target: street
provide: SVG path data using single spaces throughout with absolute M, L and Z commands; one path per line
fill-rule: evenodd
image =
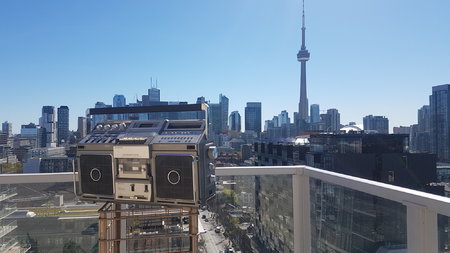
M 216 223 L 216 220 L 211 216 L 215 214 L 205 210 L 200 210 L 199 221 L 205 232 L 201 234 L 200 233 L 200 237 L 205 243 L 203 248 L 200 248 L 201 252 L 212 253 L 218 253 L 227 249 L 230 245 L 230 241 L 224 237 L 223 232 L 224 232 L 222 226 Z M 215 228 L 219 225 L 221 229 L 221 233 L 216 233 Z M 208 220 L 208 222 L 201 218 L 204 214 Z

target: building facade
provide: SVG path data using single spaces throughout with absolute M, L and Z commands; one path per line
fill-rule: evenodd
M 363 118 L 363 127 L 365 131 L 376 131 L 377 133 L 384 134 L 388 134 L 389 132 L 389 119 L 383 116 L 378 116 L 368 115 Z
M 6 121 L 2 123 L 2 133 L 6 134 L 8 138 L 11 137 L 12 137 L 12 123 L 11 123 L 7 121 Z
M 253 131 L 257 133 L 258 135 L 261 133 L 262 117 L 262 106 L 261 102 L 247 102 L 247 106 L 245 108 L 245 131 Z
M 450 98 L 449 94 L 450 90 L 450 84 L 441 85 L 432 87 L 432 94 L 430 97 L 430 114 L 431 118 L 430 123 L 430 152 L 437 154 L 438 161 L 443 161 L 447 162 L 450 161 Z
M 229 130 L 239 132 L 241 131 L 241 116 L 238 111 L 232 111 L 229 117 Z
M 69 108 L 66 106 L 60 106 L 57 110 L 57 136 L 58 144 L 67 143 L 69 142 Z
M 269 166 L 279 166 L 303 164 L 340 173 L 394 185 L 435 193 L 435 189 L 427 186 L 436 180 L 436 156 L 432 154 L 408 154 L 408 135 L 369 134 L 353 133 L 351 134 L 318 134 L 309 136 L 309 144 L 299 145 L 292 143 L 255 143 L 254 148 L 257 157 L 256 165 Z M 404 251 L 406 246 L 406 208 L 402 204 L 317 180 L 311 180 L 311 196 L 312 252 L 322 253 L 335 252 L 381 252 L 382 248 L 393 246 Z M 275 176 L 256 176 L 255 181 L 255 221 L 256 237 L 268 252 L 293 252 L 292 243 L 292 186 L 291 177 Z
M 126 107 L 126 99 L 124 95 L 118 95 L 116 94 L 113 98 L 113 107 Z M 128 117 L 124 114 L 114 114 L 113 117 L 114 120 L 126 120 L 127 118 Z
M 46 135 L 46 145 L 47 147 L 51 147 L 56 146 L 57 136 L 56 121 L 55 108 L 52 106 L 43 106 L 42 111 L 42 115 L 40 119 L 40 125 L 45 129 Z
M 316 123 L 320 122 L 320 108 L 319 104 L 312 104 L 310 107 L 310 123 Z

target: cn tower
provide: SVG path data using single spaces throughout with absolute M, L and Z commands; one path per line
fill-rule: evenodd
M 310 54 L 305 45 L 305 29 L 306 31 L 305 25 L 304 4 L 304 0 L 303 0 L 302 4 L 303 8 L 302 13 L 302 43 L 301 48 L 297 55 L 297 59 L 301 64 L 300 92 L 299 109 L 299 119 L 303 120 L 308 123 L 308 104 L 306 84 L 306 63 L 309 59 L 310 58 Z

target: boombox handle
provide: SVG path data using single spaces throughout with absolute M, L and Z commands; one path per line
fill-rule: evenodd
M 99 115 L 120 114 L 143 113 L 164 112 L 184 112 L 201 111 L 205 111 L 205 130 L 207 138 L 209 137 L 208 116 L 208 106 L 205 102 L 201 104 L 192 104 L 172 105 L 150 106 L 126 107 L 120 107 L 98 108 L 90 108 L 86 110 L 86 116 L 88 117 L 92 115 Z

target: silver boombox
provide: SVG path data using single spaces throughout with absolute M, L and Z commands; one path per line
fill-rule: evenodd
M 77 193 L 82 200 L 93 201 L 107 201 L 129 203 L 141 203 L 184 206 L 199 206 L 215 195 L 214 167 L 213 161 L 217 156 L 217 148 L 207 141 L 205 120 L 164 120 L 124 121 L 106 121 L 95 126 L 92 132 L 78 143 L 77 150 L 77 156 L 78 182 Z

